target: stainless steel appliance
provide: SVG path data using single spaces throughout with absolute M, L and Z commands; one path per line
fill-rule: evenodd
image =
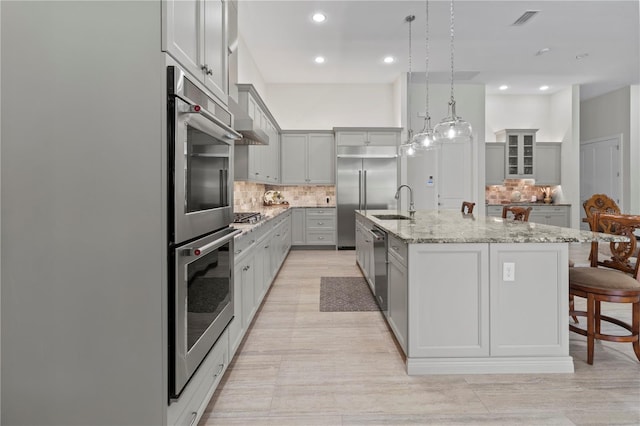
M 181 69 L 175 66 L 169 66 L 167 72 L 168 88 L 167 110 L 168 124 L 168 185 L 170 205 L 169 212 L 169 243 L 174 244 L 184 242 L 232 223 L 233 197 L 233 142 L 243 137 L 232 128 L 232 115 L 203 91 L 199 89 Z
M 370 231 L 372 235 L 373 243 L 374 265 L 374 280 L 375 298 L 382 312 L 387 312 L 388 293 L 388 268 L 387 233 L 378 227 L 374 226 Z
M 234 237 L 241 232 L 228 227 L 184 245 L 171 252 L 172 257 L 169 269 L 174 281 L 173 291 L 170 304 L 170 347 L 171 365 L 169 387 L 172 398 L 177 398 L 186 384 L 234 316 L 234 284 L 233 269 Z
M 168 229 L 169 337 L 169 398 L 178 398 L 183 389 L 234 316 L 233 288 L 234 236 L 241 232 L 229 227 L 233 214 L 233 140 L 243 137 L 232 129 L 232 115 L 196 84 L 178 66 L 167 66 L 167 151 Z
M 337 154 L 337 183 L 336 187 L 338 248 L 355 248 L 355 210 L 380 209 L 388 209 L 397 207 L 394 197 L 397 186 L 397 176 L 398 172 L 397 159 L 397 148 L 393 146 L 358 147 L 354 146 L 339 146 Z

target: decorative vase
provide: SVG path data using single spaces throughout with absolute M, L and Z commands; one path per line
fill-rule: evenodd
M 547 195 L 544 199 L 544 203 L 547 204 L 551 204 L 552 200 L 552 198 L 548 196 Z

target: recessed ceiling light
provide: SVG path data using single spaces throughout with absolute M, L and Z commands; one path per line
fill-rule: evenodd
M 499 90 L 503 91 L 508 89 L 510 87 L 506 85 L 501 85 L 500 87 L 499 85 Z
M 395 58 L 391 56 L 388 56 L 383 59 L 384 63 L 389 64 L 390 64 L 395 62 Z
M 550 48 L 546 48 L 546 47 L 541 49 L 535 53 L 535 56 L 540 56 L 549 52 L 550 50 Z
M 320 12 L 316 12 L 312 17 L 313 21 L 317 22 L 318 23 L 324 22 L 326 19 L 326 15 Z
M 317 56 L 314 60 L 317 64 L 321 64 L 325 62 L 325 58 L 321 56 Z
M 540 85 L 539 90 L 544 91 L 548 90 L 549 88 L 549 86 L 548 85 L 544 85 L 542 86 L 541 87 Z

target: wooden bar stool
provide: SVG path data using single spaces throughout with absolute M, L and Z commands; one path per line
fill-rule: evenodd
M 461 212 L 464 214 L 472 214 L 475 204 L 476 203 L 472 202 L 463 201 L 462 204 L 461 208 Z
M 591 267 L 577 267 L 569 268 L 569 297 L 584 297 L 587 301 L 586 311 L 571 310 L 570 315 L 582 316 L 587 318 L 586 330 L 570 323 L 569 330 L 587 337 L 587 363 L 593 365 L 594 351 L 594 343 L 596 339 L 617 342 L 631 342 L 636 356 L 640 362 L 640 283 L 638 279 L 639 261 L 632 262 L 631 259 L 637 248 L 637 242 L 634 231 L 640 227 L 640 215 L 620 215 L 595 212 L 592 223 L 594 228 L 606 233 L 623 235 L 629 238 L 629 242 L 610 243 L 611 258 L 600 261 L 598 255 L 598 242 L 593 242 L 591 249 Z M 632 307 L 632 319 L 630 324 L 616 318 L 601 314 L 601 302 L 618 303 L 630 303 Z M 601 327 L 601 322 L 607 322 L 628 330 L 628 335 L 615 335 L 604 333 Z
M 502 218 L 506 219 L 510 217 L 508 213 L 511 213 L 513 220 L 517 220 L 525 222 L 528 222 L 529 214 L 533 207 L 526 207 L 528 208 L 523 207 L 513 206 L 504 206 L 502 212 Z

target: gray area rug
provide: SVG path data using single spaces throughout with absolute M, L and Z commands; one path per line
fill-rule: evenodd
M 380 310 L 364 278 L 360 277 L 321 277 L 320 294 L 320 312 L 340 312 L 363 311 L 373 311 Z

